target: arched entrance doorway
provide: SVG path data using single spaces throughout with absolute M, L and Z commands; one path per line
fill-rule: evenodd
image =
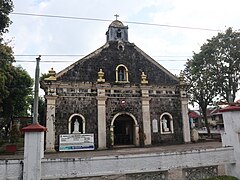
M 67 126 L 69 126 L 68 130 L 69 134 L 76 133 L 85 133 L 85 118 L 80 114 L 74 114 L 70 116 L 69 121 L 69 125 Z M 75 126 L 77 125 L 78 127 Z
M 128 113 L 119 113 L 115 115 L 111 123 L 111 127 L 112 135 L 113 144 L 111 144 L 115 146 L 122 145 L 139 145 L 139 141 L 138 126 L 137 122 L 135 118 L 132 114 Z

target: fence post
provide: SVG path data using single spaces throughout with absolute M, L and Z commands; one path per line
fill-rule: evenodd
M 23 179 L 26 180 L 34 180 L 32 179 L 40 180 L 41 178 L 41 159 L 43 158 L 44 154 L 44 131 L 46 131 L 46 128 L 42 126 L 37 123 L 38 124 L 32 124 L 22 129 L 22 130 L 25 134 L 24 145 L 24 164 Z
M 224 129 L 224 133 L 222 133 L 222 145 L 225 146 L 232 146 L 234 149 L 234 154 L 236 161 L 236 163 L 225 165 L 226 174 L 229 175 L 234 176 L 240 179 L 240 106 L 229 106 L 219 111 L 223 113 Z

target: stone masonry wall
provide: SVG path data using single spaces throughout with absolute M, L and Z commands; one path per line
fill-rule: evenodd
M 178 81 L 154 64 L 147 59 L 143 54 L 139 52 L 134 44 L 130 43 L 124 43 L 124 50 L 118 50 L 118 42 L 109 42 L 109 46 L 104 47 L 100 52 L 89 58 L 84 58 L 78 61 L 73 68 L 68 70 L 65 74 L 61 75 L 57 80 L 69 82 L 96 82 L 98 76 L 98 72 L 101 67 L 103 71 L 105 79 L 107 83 L 115 84 L 116 79 L 115 74 L 116 67 L 121 64 L 123 64 L 128 68 L 129 78 L 130 84 L 140 84 L 141 78 L 141 72 L 144 71 L 148 79 L 149 85 L 159 84 L 164 85 L 174 85 L 178 84 Z
M 131 113 L 136 119 L 140 127 L 142 127 L 142 114 L 141 99 L 139 98 L 133 98 L 129 97 L 131 98 L 108 98 L 106 102 L 106 118 L 107 124 L 106 122 L 107 128 L 107 132 L 108 132 L 112 121 L 115 114 L 116 115 L 117 113 L 126 112 Z M 123 101 L 125 101 L 124 105 L 120 103 Z M 109 142 L 106 144 L 109 145 Z
M 156 133 L 152 133 L 152 144 L 175 144 L 183 142 L 182 128 L 182 124 L 181 107 L 179 96 L 178 94 L 157 94 L 151 97 L 150 104 L 150 112 L 151 128 L 153 119 L 158 119 L 158 127 L 159 131 Z M 56 101 L 56 120 L 55 124 L 56 128 L 56 146 L 58 146 L 59 136 L 61 134 L 68 134 L 68 122 L 71 115 L 76 113 L 80 114 L 85 118 L 86 122 L 85 127 L 86 133 L 94 133 L 95 141 L 96 148 L 98 143 L 97 133 L 98 135 L 97 124 L 97 103 L 96 96 L 84 96 L 84 93 L 80 96 L 71 96 L 63 95 L 62 97 L 59 92 L 59 96 Z M 124 112 L 131 113 L 136 119 L 138 123 L 140 130 L 143 129 L 142 106 L 141 95 L 129 93 L 127 97 L 112 97 L 110 93 L 106 101 L 106 129 L 107 135 L 106 137 L 107 147 L 109 147 L 109 140 L 110 126 L 114 116 L 118 113 Z M 160 134 L 160 115 L 165 112 L 171 113 L 173 119 L 174 134 Z M 140 138 L 140 142 L 144 141 Z M 126 103 L 122 103 L 123 100 Z
M 56 145 L 58 145 L 59 137 L 60 134 L 68 134 L 68 122 L 71 115 L 75 113 L 81 114 L 85 119 L 86 123 L 86 127 L 85 132 L 88 133 L 94 133 L 95 143 L 96 146 L 97 144 L 97 100 L 93 97 L 58 97 L 56 101 L 56 119 L 55 126 L 56 132 Z
M 152 144 L 171 144 L 182 143 L 183 141 L 182 122 L 181 110 L 181 106 L 179 98 L 169 97 L 153 97 L 150 102 L 150 110 L 151 124 L 153 119 L 156 119 L 158 122 L 158 133 L 153 133 L 152 131 Z M 164 113 L 167 112 L 171 114 L 173 118 L 173 123 L 174 133 L 172 134 L 160 134 L 160 115 Z M 152 123 L 151 126 L 152 128 Z

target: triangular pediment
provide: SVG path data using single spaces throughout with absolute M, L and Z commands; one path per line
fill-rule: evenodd
M 144 72 L 147 76 L 148 81 L 150 85 L 174 85 L 178 84 L 179 79 L 152 58 L 135 45 L 133 43 L 125 42 L 107 42 L 107 43 L 95 51 L 74 63 L 58 73 L 57 76 L 57 80 L 65 81 L 84 82 L 96 82 L 98 77 L 98 73 L 101 68 L 104 73 L 104 77 L 108 83 L 114 84 L 116 81 L 116 67 L 121 64 L 127 67 L 129 75 L 129 83 L 134 84 L 140 84 L 141 80 L 141 73 Z

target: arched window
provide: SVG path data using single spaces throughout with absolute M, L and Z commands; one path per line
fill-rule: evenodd
M 118 69 L 118 81 L 126 81 L 126 71 L 124 67 L 122 66 L 121 65 Z
M 167 112 L 163 113 L 160 117 L 160 133 L 163 134 L 167 134 L 174 133 L 173 124 L 173 119 L 171 114 Z
M 121 36 L 121 30 L 119 28 L 117 31 L 117 38 L 121 38 L 122 34 Z
M 119 83 L 128 83 L 128 70 L 126 66 L 122 64 L 121 64 L 117 66 L 116 69 L 116 82 Z
M 76 133 L 85 133 L 85 118 L 80 114 L 72 114 L 69 119 L 68 122 L 68 132 L 69 134 Z

